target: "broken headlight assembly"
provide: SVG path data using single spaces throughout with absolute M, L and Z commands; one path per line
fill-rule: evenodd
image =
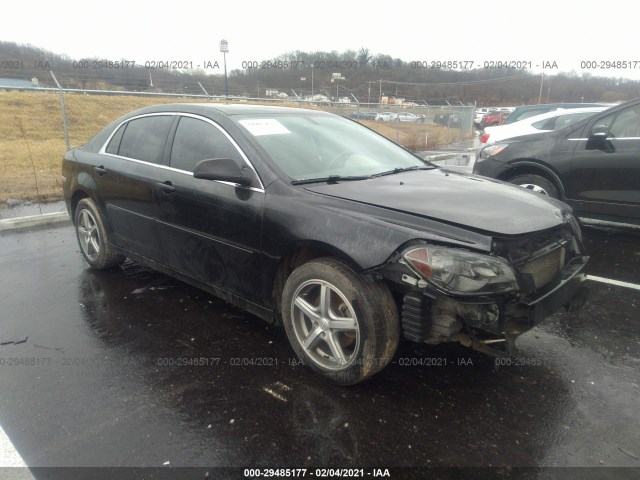
M 504 259 L 446 247 L 424 245 L 406 250 L 402 255 L 405 262 L 411 269 L 423 279 L 441 291 L 457 295 L 481 295 L 503 293 L 515 291 L 519 288 L 514 271 Z

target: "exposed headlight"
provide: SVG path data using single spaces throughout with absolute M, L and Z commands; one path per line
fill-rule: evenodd
M 495 144 L 487 146 L 481 150 L 478 157 L 478 161 L 486 159 L 496 155 L 501 152 L 508 147 L 508 144 Z
M 501 293 L 514 291 L 518 289 L 518 285 L 513 268 L 502 258 L 468 252 L 456 249 L 436 246 L 421 246 L 409 249 L 403 253 L 403 258 L 408 265 L 425 280 L 437 288 L 446 292 L 461 295 L 477 295 Z
M 563 211 L 563 218 L 564 222 L 569 223 L 575 236 L 581 241 L 582 237 L 581 229 L 578 221 L 576 217 L 569 211 Z

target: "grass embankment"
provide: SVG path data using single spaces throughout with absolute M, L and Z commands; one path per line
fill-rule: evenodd
M 390 123 L 370 121 L 362 121 L 363 124 L 414 152 L 423 151 L 439 145 L 444 145 L 463 140 L 465 139 L 462 135 L 459 129 L 449 128 L 443 126 L 431 124 L 399 123 Z
M 0 92 L 0 203 L 10 198 L 46 201 L 61 199 L 60 165 L 65 149 L 59 94 L 55 93 Z M 109 123 L 125 113 L 144 106 L 162 103 L 187 102 L 199 102 L 203 100 L 150 97 L 85 95 L 79 94 L 65 94 L 65 100 L 71 147 L 82 145 Z M 362 122 L 371 128 L 414 151 L 423 150 L 434 145 L 447 143 L 459 139 L 459 131 L 432 125 L 398 124 L 385 124 L 377 122 Z

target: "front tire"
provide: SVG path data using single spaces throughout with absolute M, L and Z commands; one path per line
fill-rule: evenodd
M 391 361 L 398 345 L 400 332 L 398 314 L 395 302 L 387 286 L 380 281 L 369 283 L 343 263 L 332 258 L 321 258 L 309 262 L 297 268 L 289 277 L 284 287 L 282 302 L 282 314 L 284 326 L 293 349 L 304 364 L 314 371 L 340 385 L 352 385 L 360 382 L 379 371 Z
M 557 199 L 559 198 L 559 193 L 557 187 L 550 181 L 546 178 L 539 175 L 529 174 L 513 177 L 507 181 L 520 186 L 523 188 Z
M 125 260 L 124 256 L 114 252 L 109 242 L 108 235 L 101 217 L 93 201 L 89 198 L 84 198 L 78 202 L 75 212 L 74 221 L 76 233 L 81 252 L 84 258 L 93 268 L 100 269 L 106 269 L 119 265 Z

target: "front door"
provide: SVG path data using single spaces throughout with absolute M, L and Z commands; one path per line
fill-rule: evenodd
M 171 170 L 163 170 L 161 182 L 172 187 L 172 191 L 162 194 L 160 225 L 162 229 L 163 256 L 165 264 L 171 268 L 232 293 L 248 298 L 255 298 L 261 278 L 260 260 L 261 256 L 262 220 L 265 193 L 259 184 L 252 187 L 241 186 L 227 182 L 195 179 L 192 173 L 196 164 L 201 160 L 215 158 L 230 158 L 243 167 L 246 161 L 237 148 L 229 139 L 221 128 L 210 120 L 188 116 L 181 116 L 171 146 L 170 164 Z

